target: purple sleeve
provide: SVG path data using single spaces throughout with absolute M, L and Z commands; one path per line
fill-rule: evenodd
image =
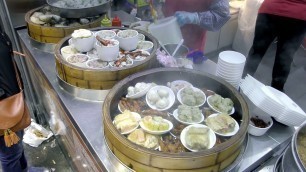
M 212 31 L 216 31 L 220 29 L 230 18 L 229 5 L 229 1 L 227 0 L 214 0 L 208 10 L 208 11 L 203 12 L 199 12 L 198 14 L 200 22 L 200 24 L 199 25 L 207 30 Z

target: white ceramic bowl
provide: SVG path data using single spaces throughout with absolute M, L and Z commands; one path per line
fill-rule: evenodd
M 105 46 L 98 42 L 96 44 L 97 51 L 98 55 L 98 59 L 99 58 L 104 61 L 113 61 L 117 59 L 119 55 L 119 42 L 116 40 L 111 40 L 114 44 L 115 45 L 111 45 Z
M 138 36 L 138 40 L 141 41 L 145 41 L 145 36 L 143 34 L 139 33 Z
M 100 69 L 107 68 L 109 66 L 108 62 L 102 61 L 101 59 L 95 58 L 97 59 L 92 59 L 87 61 L 86 64 L 87 67 L 93 69 Z
M 154 46 L 153 42 L 149 41 L 139 41 L 137 47 L 137 49 L 143 50 L 148 52 L 151 53 L 153 49 L 153 44 Z
M 99 36 L 100 38 L 108 40 L 111 39 L 115 39 L 116 35 L 116 32 L 111 30 L 99 30 L 101 31 L 97 31 L 95 34 L 95 37 Z
M 217 135 L 223 136 L 228 137 L 226 136 L 231 136 L 235 135 L 238 131 L 239 129 L 239 125 L 235 119 L 233 118 L 232 118 L 235 122 L 235 126 L 233 131 L 226 133 L 221 133 L 214 131 Z M 212 114 L 206 118 L 214 117 L 220 115 L 219 113 L 215 113 L 217 114 Z
M 204 104 L 206 101 L 206 96 L 204 92 L 198 88 L 194 87 L 190 87 L 195 91 L 199 91 L 204 97 L 204 99 L 202 103 L 194 106 L 195 107 L 199 107 L 203 105 L 204 105 Z M 185 87 L 181 89 L 177 92 L 177 98 L 180 103 L 185 105 L 187 106 L 189 105 L 184 104 L 182 101 L 181 93 L 183 89 L 187 88 Z
M 156 110 L 161 111 L 167 110 L 168 109 L 172 107 L 175 101 L 175 95 L 173 91 L 168 87 L 160 85 L 156 85 L 158 86 L 155 86 L 151 88 L 150 89 L 146 95 L 146 101 L 149 107 Z M 152 91 L 156 91 L 160 89 L 162 88 L 168 91 L 169 95 L 168 98 L 169 102 L 168 106 L 162 109 L 157 108 L 155 105 L 151 104 L 149 100 L 148 99 L 148 94 L 152 89 Z
M 185 87 L 190 86 L 192 87 L 192 84 L 186 81 L 182 80 L 177 80 L 173 81 L 169 83 L 168 82 L 168 86 L 172 89 L 175 94 L 181 89 Z
M 91 31 L 91 36 L 87 37 L 72 37 L 71 40 L 69 40 L 74 47 L 80 52 L 87 52 L 91 50 L 92 49 L 93 49 L 95 41 L 94 33 L 92 32 Z
M 117 39 L 120 43 L 120 48 L 122 48 L 124 50 L 128 51 L 135 50 L 137 48 L 138 40 L 138 32 L 135 30 L 122 30 L 117 33 Z
M 130 95 L 126 95 L 126 98 L 134 99 L 142 97 L 142 96 L 146 95 L 146 94 L 152 86 L 152 83 L 147 83 L 147 87 L 141 91 L 137 92 L 136 94 Z
M 138 49 L 132 52 L 142 51 L 141 52 L 142 55 L 139 55 L 135 57 L 132 57 L 130 53 L 128 56 L 128 57 L 132 59 L 134 61 L 142 61 L 149 57 L 150 55 L 151 54 L 147 51 L 143 50 L 138 50 Z
M 222 112 L 216 109 L 211 105 L 209 101 L 212 96 L 208 96 L 207 99 L 207 103 L 210 108 L 214 111 L 219 113 L 223 113 Z M 230 113 L 228 114 L 231 115 L 235 112 L 235 110 L 234 105 Z
M 161 135 L 166 133 L 170 131 L 171 129 L 172 131 L 173 126 L 172 122 L 168 121 L 170 120 L 163 119 L 165 123 L 166 121 L 169 125 L 169 128 L 167 130 L 157 131 L 149 130 L 144 124 L 142 120 L 139 122 L 141 128 L 146 132 L 150 134 L 157 135 Z
M 201 114 L 201 119 L 198 121 L 193 122 L 189 122 L 183 121 L 179 119 L 178 109 L 177 109 L 175 110 L 174 110 L 172 115 L 173 115 L 174 118 L 178 121 L 183 124 L 189 125 L 196 124 L 200 123 L 204 121 L 204 116 L 205 115 Z
M 215 145 L 216 141 L 216 136 L 212 129 L 211 130 L 208 126 L 201 124 L 192 124 L 194 125 L 190 125 L 183 129 L 180 135 L 180 138 L 181 142 L 184 146 L 185 147 L 189 150 L 193 152 L 198 152 L 198 150 L 196 150 L 189 148 L 186 142 L 186 136 L 187 132 L 191 127 L 202 128 L 209 128 L 209 144 L 208 149 L 210 149 Z
M 65 59 L 66 59 L 71 55 L 79 53 L 73 46 L 65 46 L 61 48 L 61 53 L 64 58 Z
M 260 128 L 255 126 L 256 125 L 250 124 L 253 122 L 251 121 L 250 121 L 248 129 L 248 133 L 255 136 L 261 136 L 265 134 L 272 126 L 273 125 L 273 121 L 271 117 L 265 114 L 251 114 L 251 117 L 257 117 L 258 115 L 258 118 L 263 120 L 266 123 L 270 122 L 270 125 L 268 127 L 264 128 Z
M 141 118 L 140 114 L 139 114 L 135 112 L 131 112 L 132 115 L 136 118 L 138 122 L 137 121 L 137 126 L 136 126 L 132 129 L 128 131 L 122 133 L 120 134 L 125 134 L 123 135 L 128 134 L 132 132 L 138 128 L 139 126 L 139 122 L 141 119 Z
M 86 67 L 86 63 L 90 58 L 90 57 L 84 54 L 72 54 L 74 55 L 70 55 L 69 58 L 68 56 L 66 60 L 71 64 L 81 67 Z M 80 58 L 75 58 L 75 56 L 80 56 Z

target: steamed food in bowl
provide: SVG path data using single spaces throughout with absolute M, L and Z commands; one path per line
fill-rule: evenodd
M 147 116 L 142 119 L 142 121 L 143 123 L 146 128 L 152 131 L 161 131 L 168 130 L 170 126 L 169 125 L 167 122 L 165 122 L 163 118 L 158 116 Z
M 209 135 L 208 137 L 209 128 L 202 128 L 192 127 L 187 131 L 186 136 L 186 142 L 189 148 L 196 150 L 204 150 L 208 148 L 209 146 Z
M 82 63 L 86 62 L 89 58 L 87 55 L 81 54 L 74 54 L 70 56 L 67 58 L 67 60 L 68 62 L 73 64 Z
M 228 98 L 224 98 L 221 96 L 217 94 L 213 94 L 215 95 L 210 96 L 207 101 L 208 101 L 209 105 L 211 105 L 213 109 L 214 110 L 218 112 L 226 113 L 230 114 L 231 113 L 234 106 L 234 104 L 232 100 Z
M 135 50 L 137 48 L 138 40 L 138 32 L 135 30 L 122 30 L 117 33 L 117 39 L 120 43 L 120 48 L 122 48 L 124 50 L 128 51 Z
M 140 116 L 138 113 L 127 111 L 129 110 L 125 110 L 123 113 L 116 115 L 113 122 L 117 130 L 122 134 L 127 134 L 131 132 L 136 129 L 139 125 L 139 123 L 138 123 L 141 117 Z
M 146 133 L 141 129 L 137 129 L 133 131 L 133 132 L 128 135 L 127 139 L 138 145 L 140 145 L 146 148 L 153 149 L 154 149 L 158 147 L 158 137 L 154 135 L 147 133 Z
M 203 118 L 202 111 L 197 107 L 192 107 L 184 105 L 179 105 L 178 108 L 178 119 L 181 121 L 189 123 L 194 123 L 201 122 L 202 118 Z
M 108 66 L 108 63 L 99 59 L 94 59 L 89 61 L 88 60 L 87 65 L 89 68 L 100 69 L 104 68 Z
M 297 140 L 297 152 L 299 157 L 302 162 L 302 163 L 304 166 L 305 168 L 306 166 L 306 133 L 301 132 L 298 137 Z
M 221 113 L 223 114 L 218 114 L 210 116 L 206 119 L 206 123 L 208 127 L 209 127 L 217 133 L 225 134 L 228 133 L 233 132 L 235 128 L 236 123 L 234 119 L 230 116 L 227 114 Z
M 204 93 L 200 90 L 190 86 L 182 89 L 178 92 L 179 96 L 181 99 L 181 103 L 186 105 L 189 106 L 200 106 L 204 104 L 206 99 L 206 97 Z

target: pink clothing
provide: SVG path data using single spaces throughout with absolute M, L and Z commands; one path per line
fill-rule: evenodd
M 264 0 L 264 1 L 259 10 L 259 13 L 264 13 L 269 14 L 286 17 L 293 18 L 306 21 L 306 0 Z
M 207 11 L 211 4 L 213 0 L 166 0 L 165 5 L 163 10 L 166 17 L 171 16 L 173 16 L 176 11 L 196 12 L 200 12 Z M 196 49 L 203 50 L 205 45 L 206 34 L 206 30 L 197 25 L 188 24 L 188 25 L 183 26 L 181 29 L 185 42 L 184 44 L 188 46 L 191 49 Z

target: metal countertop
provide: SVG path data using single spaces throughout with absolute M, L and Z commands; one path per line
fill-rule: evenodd
M 104 140 L 102 117 L 102 102 L 96 102 L 84 100 L 76 97 L 70 94 L 61 88 L 57 80 L 54 55 L 52 53 L 44 52 L 32 46 L 31 39 L 28 35 L 27 29 L 17 31 L 21 41 L 32 56 L 32 57 L 39 67 L 37 70 L 41 70 L 57 94 L 70 115 L 71 120 L 73 121 L 80 134 L 91 149 L 93 154 L 100 159 L 105 168 L 111 171 L 129 171 L 129 169 L 122 165 L 114 155 L 108 149 Z M 250 171 L 254 169 L 270 158 L 278 151 L 289 143 L 294 132 L 294 128 L 285 126 L 275 121 L 273 127 L 262 137 L 249 136 L 248 146 L 243 158 L 238 171 Z M 196 66 L 196 70 L 208 70 L 213 74 L 216 67 L 214 62 L 208 61 L 200 66 Z

